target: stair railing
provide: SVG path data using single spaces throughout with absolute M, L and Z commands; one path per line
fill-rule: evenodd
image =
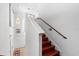
M 52 31 L 52 29 L 65 39 L 67 39 L 67 37 L 62 34 L 57 30 L 45 21 L 41 18 L 37 18 L 37 19 L 42 21 L 51 28 L 48 29 L 51 31 Z

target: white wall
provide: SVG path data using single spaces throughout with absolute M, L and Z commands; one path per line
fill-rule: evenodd
M 41 21 L 39 22 L 43 25 L 41 25 L 43 28 L 47 33 L 50 37 L 52 39 L 49 39 L 56 43 L 59 48 L 61 51 L 61 55 L 70 56 L 68 55 L 72 55 L 76 56 L 74 55 L 79 55 L 78 51 L 79 53 L 79 46 L 78 48 L 79 42 L 79 25 L 78 27 L 79 23 L 79 4 L 58 4 L 55 3 L 51 4 L 40 4 L 41 8 L 40 10 L 39 8 L 40 12 L 40 17 L 41 17 L 52 26 L 60 32 L 69 39 L 65 39 L 60 36 L 60 35 L 53 31 L 50 32 L 48 29 L 45 29 L 49 27 L 47 26 L 42 22 Z
M 26 9 L 28 6 L 27 6 L 28 4 L 25 4 L 25 5 L 22 4 L 11 4 L 12 7 L 12 12 L 13 10 L 15 11 L 12 13 L 17 12 L 14 15 L 11 15 L 13 17 L 13 16 L 20 16 L 22 18 L 22 20 L 25 19 L 25 25 L 24 28 L 25 28 L 25 33 L 26 33 L 26 39 L 24 40 L 23 39 L 18 39 L 18 40 L 16 40 L 16 38 L 17 36 L 16 35 L 14 39 L 12 39 L 13 40 L 13 44 L 12 44 L 14 48 L 17 46 L 18 47 L 18 46 L 23 46 L 24 45 L 25 48 L 26 48 L 26 56 L 39 56 L 40 53 L 39 50 L 40 51 L 40 47 L 39 44 L 41 43 L 39 41 L 41 41 L 39 40 L 39 35 L 40 33 L 44 33 L 44 31 L 40 28 L 40 26 L 35 22 L 33 17 L 31 17 L 31 15 L 29 13 L 33 13 L 33 14 L 36 14 L 36 12 L 31 11 L 27 12 L 28 9 L 26 10 Z M 12 20 L 15 20 L 15 18 L 12 18 Z M 26 5 L 26 7 L 25 8 L 23 8 Z M 13 34 L 13 36 L 16 34 Z M 26 11 L 24 12 L 25 9 Z M 14 24 L 12 24 L 13 26 Z M 17 13 L 19 13 L 17 14 Z M 14 27 L 13 28 L 14 29 Z M 13 22 L 12 22 L 13 23 Z M 13 32 L 14 33 L 14 32 Z M 17 41 L 17 42 L 16 41 Z M 24 44 L 25 43 L 25 44 Z M 42 53 L 42 52 L 41 53 Z
M 40 49 L 40 44 L 39 46 L 40 42 L 39 43 L 40 39 L 39 41 L 39 35 L 40 33 L 44 33 L 44 32 L 34 20 L 34 19 L 29 17 L 28 19 L 28 15 L 26 15 L 26 30 L 27 28 L 26 37 L 26 52 L 28 56 L 39 56 L 40 52 L 39 53 Z M 41 53 L 42 53 L 42 52 L 41 51 Z
M 79 13 L 79 4 L 58 4 L 55 3 L 51 4 L 23 4 L 26 6 L 24 8 L 28 6 L 31 7 L 31 5 L 34 10 L 38 10 L 40 17 L 41 17 L 46 21 L 52 26 L 68 38 L 67 40 L 64 39 L 59 35 L 55 32 L 53 31 L 49 32 L 48 28 L 47 30 L 48 27 L 41 22 L 43 25 L 42 26 L 49 36 L 51 41 L 53 41 L 59 48 L 60 51 L 61 49 L 61 55 L 69 55 L 67 56 L 72 55 L 79 55 L 79 49 L 78 44 L 79 46 L 79 42 L 78 38 L 79 40 L 78 34 L 79 36 L 79 25 L 78 27 L 79 23 L 78 24 L 79 20 L 79 15 L 78 17 Z M 32 39 L 34 35 L 32 37 L 33 32 L 34 34 L 35 31 L 36 30 L 31 28 L 33 25 L 29 23 L 28 25 L 29 27 L 28 26 L 29 31 L 27 31 L 27 33 L 30 32 L 30 33 L 26 35 L 30 35 L 32 36 L 29 36 L 27 37 L 31 39 L 28 39 L 27 43 L 31 45 L 28 45 L 30 53 L 33 53 L 30 55 L 36 55 L 38 54 L 34 54 L 34 50 L 35 51 L 33 47 L 34 46 L 39 43 L 34 43 L 36 41 L 33 40 Z M 38 42 L 38 39 L 37 41 Z
M 3 4 L 5 3 L 1 3 L 0 6 L 0 55 L 10 55 L 10 45 L 9 32 L 9 4 L 7 3 Z

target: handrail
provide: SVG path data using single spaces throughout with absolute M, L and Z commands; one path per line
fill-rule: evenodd
M 53 27 L 50 25 L 45 21 L 41 18 L 36 18 L 42 21 L 47 25 L 50 27 L 50 32 L 52 29 L 65 39 L 67 39 L 67 37 L 66 37 L 58 31 Z

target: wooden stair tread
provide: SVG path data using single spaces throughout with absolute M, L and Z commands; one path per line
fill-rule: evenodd
M 45 56 L 56 56 L 56 54 L 60 53 L 56 50 L 53 50 L 45 54 L 43 55 Z
M 43 41 L 42 45 L 43 43 L 43 45 L 46 44 L 51 43 L 51 41 Z
M 49 45 L 45 47 L 43 47 L 42 51 L 43 49 L 43 51 L 54 47 L 55 46 L 51 46 Z
M 44 37 L 43 39 L 42 37 L 42 41 L 48 41 L 48 37 Z
M 48 40 L 50 39 L 45 35 L 47 34 L 43 34 L 42 37 L 42 56 L 60 56 L 60 55 L 59 51 L 56 50 L 54 45 L 50 43 L 52 42 Z
M 43 32 L 42 37 L 46 37 L 46 36 Z

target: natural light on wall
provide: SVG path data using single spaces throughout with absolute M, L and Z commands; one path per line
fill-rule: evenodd
M 11 47 L 12 51 L 12 55 L 16 56 L 17 55 L 22 55 L 20 56 L 25 55 L 29 55 L 30 52 L 25 53 L 27 52 L 24 50 L 30 51 L 28 49 L 30 48 L 26 48 L 29 46 L 25 44 L 27 44 L 26 41 L 26 37 L 27 39 L 26 34 L 26 27 L 25 23 L 26 25 L 26 20 L 29 21 L 31 21 L 33 25 L 33 20 L 37 17 L 39 16 L 39 11 L 38 10 L 33 8 L 34 7 L 29 6 L 30 4 L 28 6 L 28 7 L 25 6 L 21 4 L 11 4 L 11 9 L 12 7 L 11 11 L 12 9 L 12 15 L 13 13 L 12 17 L 14 17 L 12 19 L 13 23 L 12 21 L 13 29 L 12 27 L 13 31 L 13 35 L 12 33 L 13 40 L 12 38 L 13 42 L 12 40 L 12 49 Z M 22 51 L 22 53 L 18 53 L 21 51 Z M 19 51 L 19 52 L 16 51 L 20 50 Z M 26 17 L 27 17 L 27 18 L 26 19 Z M 35 28 L 36 28 L 36 27 L 35 26 Z M 35 53 L 34 52 L 34 54 L 35 54 Z
M 16 18 L 16 24 L 20 24 L 21 19 L 20 18 L 18 15 Z

